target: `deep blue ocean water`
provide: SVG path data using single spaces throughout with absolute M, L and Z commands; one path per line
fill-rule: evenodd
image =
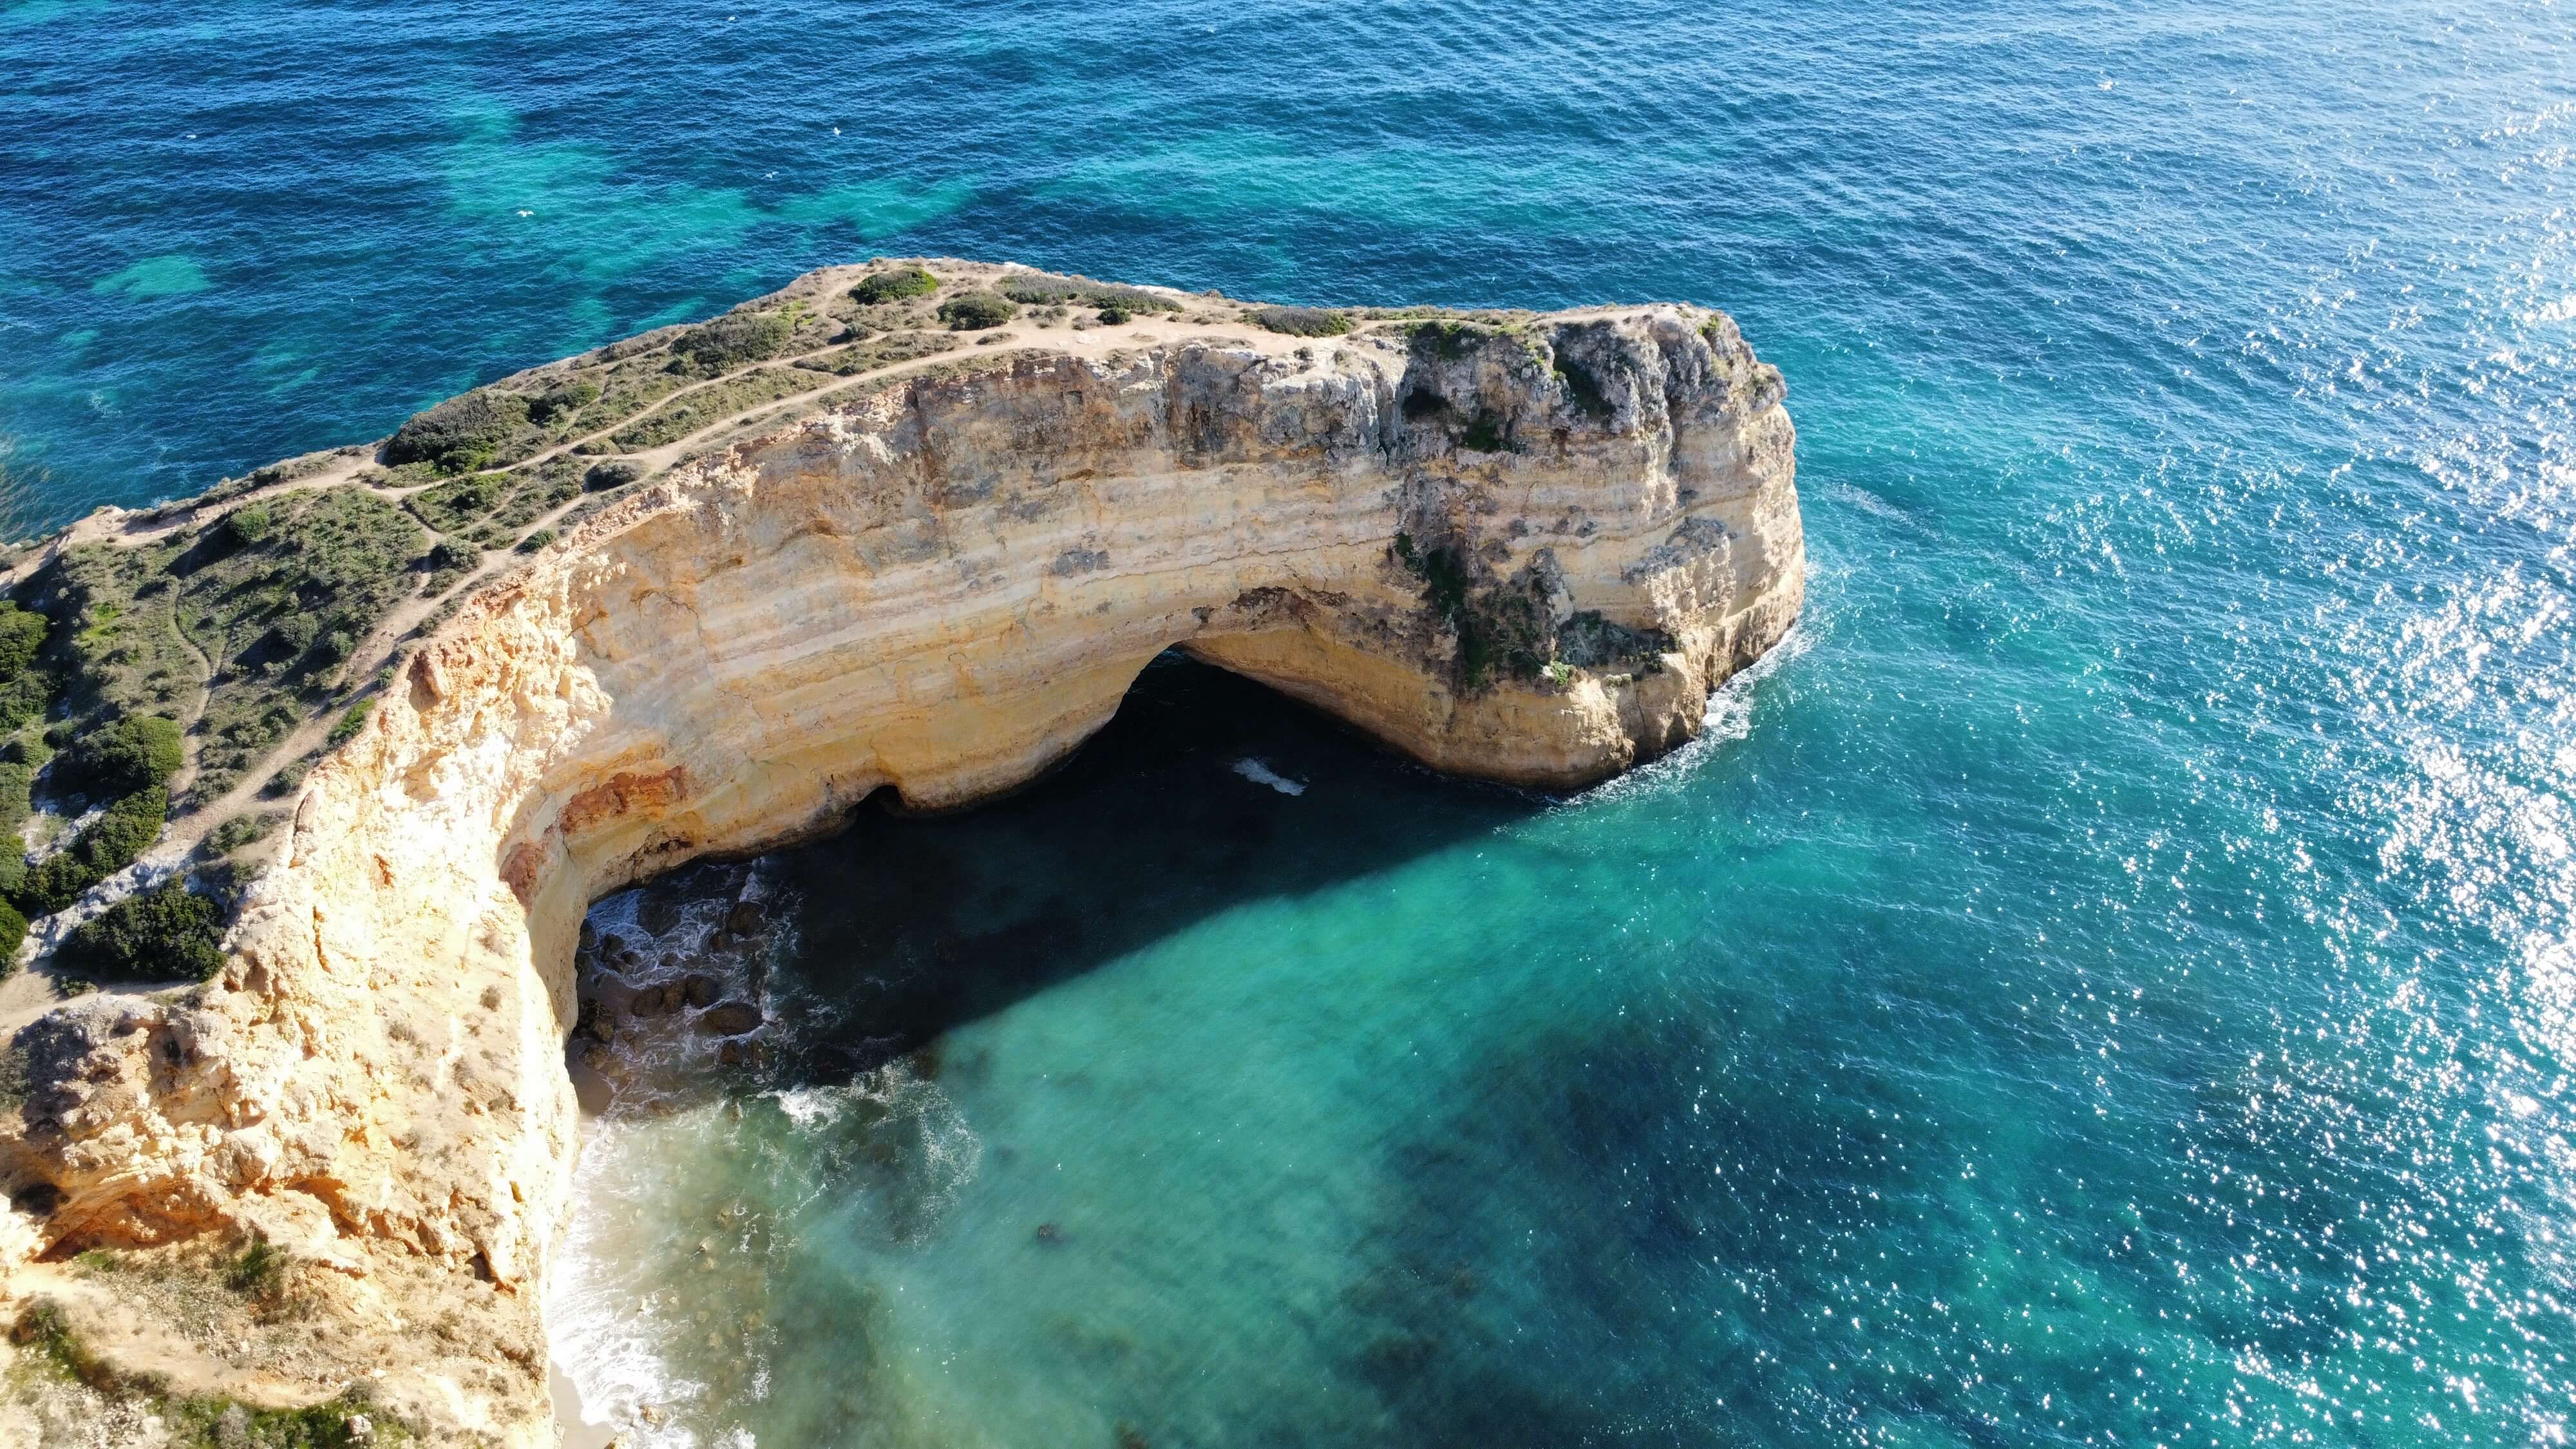
M 2576 19 L 2554 3 L 1276 4 L 143 5 L 36 0 L 0 10 L 0 455 L 16 526 L 192 491 L 281 455 L 370 436 L 461 387 L 867 254 L 954 253 L 1285 300 L 1552 304 L 1676 297 L 1725 306 L 1790 381 L 1813 573 L 1807 619 L 1698 747 L 1589 797 L 1545 802 L 1428 779 L 1267 696 L 1183 665 L 1152 670 L 1110 737 L 1046 789 L 956 821 L 866 821 L 838 840 L 604 902 L 603 926 L 687 940 L 748 881 L 782 920 L 718 964 L 783 1018 L 781 1057 L 753 1080 L 681 1087 L 657 1058 L 595 1128 L 554 1311 L 559 1356 L 599 1417 L 664 1410 L 637 1443 L 886 1444 L 2558 1444 L 2576 1413 L 2575 468 L 2568 151 L 2576 133 Z

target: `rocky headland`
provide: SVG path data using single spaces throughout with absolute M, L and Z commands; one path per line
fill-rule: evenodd
M 1020 786 L 1082 746 L 1148 661 L 1175 647 L 1326 711 L 1436 769 L 1551 790 L 1598 782 L 1692 738 L 1713 687 L 1778 640 L 1799 613 L 1805 567 L 1782 382 L 1720 313 L 1680 304 L 1545 313 L 1292 309 L 934 259 L 822 270 L 699 328 L 673 328 L 513 376 L 424 414 L 385 442 L 281 465 L 200 501 L 86 522 L 21 562 L 11 578 L 34 609 L 140 550 L 171 559 L 169 592 L 323 506 L 400 509 L 403 589 L 345 627 L 326 689 L 282 693 L 277 621 L 249 620 L 177 720 L 197 741 L 236 688 L 267 687 L 296 712 L 214 788 L 184 793 L 169 836 L 194 846 L 250 801 L 273 800 L 278 826 L 239 850 L 231 920 L 193 983 L 116 986 L 22 1013 L 8 1052 L 0 1148 L 0 1289 L 18 1329 L 0 1442 L 14 1433 L 172 1443 L 317 1414 L 345 1438 L 551 1444 L 539 1293 L 579 1142 L 565 1046 L 575 1027 L 574 946 L 593 899 L 702 855 L 749 853 L 831 829 L 881 791 L 907 809 L 954 809 Z

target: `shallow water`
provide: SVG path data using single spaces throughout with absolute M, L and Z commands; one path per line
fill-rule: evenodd
M 1730 689 L 1720 738 L 1580 800 L 1543 802 L 1422 778 L 1256 690 L 1164 668 L 1069 775 L 960 820 L 866 820 L 839 840 L 605 902 L 601 925 L 691 950 L 745 889 L 776 921 L 693 964 L 770 1014 L 768 1057 L 725 1068 L 674 1016 L 622 1034 L 556 1301 L 559 1353 L 597 1410 L 668 1406 L 656 1444 L 2535 1443 L 2561 1438 L 2576 1392 L 2569 1072 L 2576 1045 L 2569 370 L 2576 287 L 2564 186 L 2576 92 L 2569 18 L 2551 4 L 1315 5 L 228 6 L 186 13 L 44 0 L 0 10 L 0 428 L 21 521 L 192 490 L 285 453 L 377 434 L 453 389 L 870 252 L 955 252 L 1295 301 L 1574 302 L 1673 295 L 1725 305 L 1791 381 L 1813 568 L 1809 616 L 1765 676 Z

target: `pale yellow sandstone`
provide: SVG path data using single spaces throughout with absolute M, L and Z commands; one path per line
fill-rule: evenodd
M 108 997 L 66 1006 L 23 1036 L 29 1092 L 4 1146 L 19 1205 L 0 1225 L 17 1295 L 62 1285 L 48 1259 L 89 1244 L 190 1246 L 257 1229 L 310 1269 L 321 1306 L 302 1356 L 197 1382 L 274 1401 L 322 1396 L 375 1368 L 378 1397 L 439 1435 L 550 1443 L 536 1294 L 566 1202 L 578 1131 L 563 1049 L 576 1012 L 571 956 L 582 913 L 600 894 L 711 852 L 747 852 L 828 829 L 880 789 L 919 809 L 961 806 L 1027 782 L 1104 724 L 1143 665 L 1175 645 L 1337 715 L 1436 768 L 1538 787 L 1582 786 L 1668 751 L 1700 729 L 1711 688 L 1781 637 L 1800 609 L 1804 560 L 1782 384 L 1720 315 L 1680 305 L 1567 312 L 1425 340 L 1398 329 L 1319 340 L 1162 333 L 1131 349 L 994 349 L 839 393 L 758 422 L 599 515 L 477 599 L 407 659 L 364 731 L 309 775 L 277 863 L 252 891 L 219 981 L 180 1005 Z

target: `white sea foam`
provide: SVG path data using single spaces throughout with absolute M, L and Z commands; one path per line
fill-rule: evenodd
M 782 1091 L 771 1094 L 783 1113 L 798 1127 L 805 1128 L 827 1124 L 838 1117 L 845 1101 L 845 1093 L 839 1089 L 806 1087 Z
M 586 1202 L 570 1220 L 559 1243 L 545 1298 L 551 1357 L 578 1392 L 584 1423 L 613 1427 L 632 1449 L 699 1449 L 699 1437 L 671 1410 L 693 1403 L 706 1391 L 667 1360 L 661 1348 L 676 1341 L 680 1326 L 665 1321 L 662 1298 L 651 1282 L 653 1255 L 647 1250 L 655 1206 L 647 1187 L 655 1178 L 653 1128 L 646 1124 L 598 1124 L 583 1153 L 582 1170 Z M 646 1405 L 665 1416 L 658 1426 L 641 1417 Z
M 1293 796 L 1302 795 L 1308 786 L 1303 782 L 1294 780 L 1276 773 L 1263 761 L 1254 757 L 1245 757 L 1233 762 L 1232 771 L 1250 782 L 1267 786 L 1283 794 Z
M 1837 482 L 1824 485 L 1820 491 L 1824 496 L 1852 505 L 1873 516 L 1918 527 L 1921 523 L 1911 512 L 1879 495 L 1851 484 Z
M 1660 759 L 1579 794 L 1567 803 L 1569 807 L 1588 806 L 1622 798 L 1639 792 L 1664 790 L 1690 775 L 1718 746 L 1747 739 L 1752 730 L 1753 697 L 1760 683 L 1812 648 L 1814 635 L 1804 623 L 1795 623 L 1771 649 L 1720 686 L 1710 697 L 1702 729 L 1696 738 Z

